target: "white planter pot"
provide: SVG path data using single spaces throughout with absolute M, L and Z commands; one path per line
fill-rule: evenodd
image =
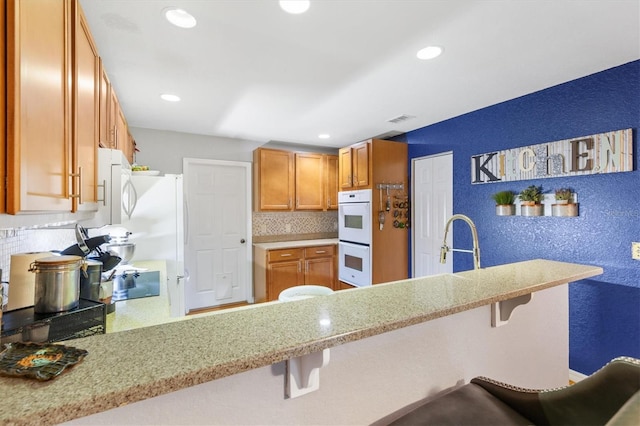
M 537 204 L 533 205 L 521 205 L 521 215 L 524 216 L 542 216 L 544 213 L 544 206 L 541 204 Z
M 515 210 L 515 205 L 496 205 L 496 215 L 501 216 L 508 216 L 515 215 L 516 209 Z
M 573 217 L 578 216 L 578 204 L 552 204 L 552 215 L 559 217 Z

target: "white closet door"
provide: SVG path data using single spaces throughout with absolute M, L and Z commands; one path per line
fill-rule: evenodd
M 445 273 L 451 273 L 453 269 L 453 253 L 448 253 L 446 264 L 441 264 L 439 260 L 446 222 L 453 215 L 453 153 L 439 155 L 420 158 L 412 160 L 413 192 L 413 210 L 412 214 L 413 222 L 413 251 L 412 256 L 413 276 L 417 277 Z M 453 235 L 451 228 L 447 240 L 448 245 L 452 247 Z

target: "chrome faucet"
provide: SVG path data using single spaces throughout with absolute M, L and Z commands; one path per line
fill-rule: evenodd
M 474 257 L 474 269 L 480 269 L 480 252 L 476 227 L 472 220 L 465 215 L 457 214 L 451 217 L 447 222 L 445 227 L 443 244 L 441 248 L 440 257 L 440 263 L 445 264 L 446 262 L 446 254 L 448 251 L 472 253 Z M 457 249 L 449 248 L 446 242 L 446 240 L 450 224 L 457 219 L 462 220 L 468 224 L 471 230 L 473 238 L 473 250 Z

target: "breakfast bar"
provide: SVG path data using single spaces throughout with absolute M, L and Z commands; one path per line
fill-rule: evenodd
M 41 382 L 21 377 L 0 377 L 0 424 L 75 424 L 204 423 L 213 424 L 264 423 L 369 423 L 391 411 L 465 381 L 480 373 L 526 387 L 558 387 L 568 380 L 568 305 L 566 284 L 601 274 L 601 267 L 539 259 L 456 273 L 419 278 L 349 290 L 293 302 L 270 302 L 216 312 L 176 322 L 68 341 L 63 344 L 89 351 L 84 360 L 50 381 Z M 331 348 L 331 361 L 320 370 L 320 389 L 296 399 L 287 398 L 284 391 L 285 361 Z M 500 327 L 491 327 L 491 305 L 534 293 L 531 301 L 515 308 L 508 323 Z

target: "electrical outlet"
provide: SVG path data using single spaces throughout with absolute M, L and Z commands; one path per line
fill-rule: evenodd
M 639 260 L 640 260 L 640 242 L 632 242 L 632 259 Z
M 267 230 L 267 226 L 266 224 L 262 224 L 260 230 L 262 234 L 266 234 Z
M 291 233 L 291 226 L 290 224 L 286 224 L 285 227 L 285 232 L 287 233 Z

